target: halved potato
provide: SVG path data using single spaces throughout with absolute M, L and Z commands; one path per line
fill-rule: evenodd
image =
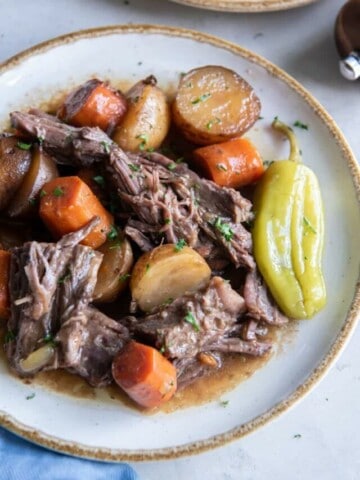
M 183 247 L 179 252 L 174 244 L 167 244 L 158 247 L 142 255 L 135 265 L 132 274 L 130 282 L 130 287 L 133 299 L 143 311 L 148 312 L 153 310 L 170 301 L 187 293 L 194 292 L 205 286 L 209 281 L 211 273 L 211 269 L 203 258 L 196 251 L 189 247 Z
M 133 264 L 133 255 L 131 246 L 128 240 L 124 238 L 109 240 L 98 249 L 104 256 L 98 272 L 97 281 L 94 293 L 94 301 L 101 303 L 113 302 L 121 292 L 125 289 L 128 284 L 129 273 Z
M 165 94 L 156 85 L 156 81 L 155 77 L 151 76 L 134 85 L 129 91 L 126 96 L 128 101 L 128 109 L 124 118 L 116 128 L 112 139 L 123 149 L 127 151 L 134 152 L 145 151 L 149 149 L 154 149 L 160 146 L 167 134 L 170 126 L 170 109 Z
M 20 186 L 30 166 L 31 160 L 31 156 L 30 145 L 23 143 L 16 137 L 0 137 L 0 210 L 6 208 L 11 199 Z M 22 144 L 25 148 L 21 148 Z
M 260 101 L 253 89 L 246 81 L 235 72 L 226 68 L 218 66 L 207 66 L 192 70 L 182 77 L 173 105 L 173 118 L 175 123 L 187 139 L 197 144 L 206 145 L 221 142 L 225 140 L 240 136 L 248 130 L 254 123 L 258 119 L 261 107 Z
M 43 151 L 41 147 L 36 146 L 33 152 L 30 168 L 26 174 L 22 183 L 11 202 L 8 208 L 8 215 L 11 217 L 24 217 L 30 215 L 35 211 L 33 205 L 43 185 L 53 179 L 59 176 L 56 164 L 52 157 Z

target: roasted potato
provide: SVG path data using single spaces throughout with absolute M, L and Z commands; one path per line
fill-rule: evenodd
M 158 247 L 151 251 L 141 256 L 134 266 L 130 282 L 130 287 L 133 299 L 142 310 L 146 312 L 151 311 L 168 302 L 187 293 L 196 291 L 206 285 L 209 281 L 211 273 L 210 268 L 206 262 L 196 251 L 189 247 L 184 247 L 179 251 L 174 244 L 167 244 Z
M 113 302 L 119 294 L 125 289 L 128 284 L 128 280 L 133 263 L 133 255 L 131 245 L 127 239 L 121 237 L 114 240 L 109 240 L 98 249 L 104 256 L 98 272 L 97 282 L 94 293 L 94 301 L 101 303 Z
M 261 106 L 260 102 L 253 89 L 243 78 L 233 71 L 223 67 L 215 66 L 207 66 L 192 70 L 182 77 L 172 106 L 173 118 L 176 125 L 186 138 L 196 144 L 205 145 L 217 143 L 240 136 L 248 130 L 259 117 Z
M 7 210 L 9 217 L 24 217 L 30 215 L 34 212 L 34 204 L 40 191 L 44 184 L 57 177 L 58 177 L 58 171 L 55 163 L 51 156 L 50 156 L 41 149 L 43 148 L 36 146 L 33 152 L 31 166 L 26 174 L 20 187 L 13 198 Z
M 158 148 L 160 146 L 167 134 L 170 126 L 170 108 L 167 102 L 165 94 L 156 86 L 156 81 L 155 77 L 151 76 L 139 82 L 132 87 L 127 94 L 128 108 L 124 118 L 116 128 L 112 139 L 123 149 L 131 152 L 135 152 Z
M 31 158 L 30 145 L 23 143 L 16 137 L 0 137 L 0 210 L 4 209 L 8 204 L 20 186 L 30 166 Z M 22 145 L 25 148 L 21 148 Z

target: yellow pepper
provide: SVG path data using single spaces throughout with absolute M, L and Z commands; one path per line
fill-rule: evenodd
M 254 201 L 255 217 L 253 229 L 254 256 L 259 269 L 276 302 L 286 315 L 295 319 L 311 318 L 326 304 L 326 290 L 321 265 L 324 236 L 323 208 L 319 184 L 313 171 L 301 163 L 301 156 L 296 137 L 292 129 L 275 118 L 272 126 L 286 135 L 290 142 L 290 159 L 272 163 L 262 177 L 256 188 Z

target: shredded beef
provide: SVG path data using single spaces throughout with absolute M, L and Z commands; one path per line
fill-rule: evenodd
M 251 202 L 234 189 L 221 187 L 210 181 L 201 178 L 184 163 L 178 164 L 158 153 L 148 153 L 140 155 L 126 154 L 103 132 L 96 128 L 75 128 L 62 123 L 58 119 L 34 110 L 29 113 L 12 112 L 11 116 L 12 126 L 37 138 L 41 137 L 44 147 L 58 158 L 60 162 L 76 165 L 87 165 L 102 160 L 109 178 L 123 203 L 129 211 L 126 231 L 141 249 L 147 250 L 163 242 L 174 243 L 183 238 L 188 245 L 198 250 L 203 249 L 203 238 L 210 247 L 207 258 L 211 266 L 217 266 L 218 258 L 223 262 L 225 258 L 237 267 L 243 266 L 251 270 L 255 265 L 252 253 L 251 235 L 242 224 L 252 219 Z M 228 235 L 221 229 L 220 225 L 226 225 Z
M 270 344 L 255 341 L 247 342 L 234 336 L 239 334 L 240 326 L 238 321 L 246 310 L 244 300 L 238 293 L 234 291 L 228 283 L 219 277 L 213 277 L 205 290 L 178 298 L 171 304 L 154 314 L 150 315 L 139 321 L 134 320 L 131 329 L 135 335 L 163 350 L 170 359 L 194 358 L 201 352 L 231 352 L 246 353 L 252 355 L 262 355 L 271 348 Z
M 128 336 L 126 329 L 99 312 L 88 307 L 96 284 L 98 269 L 102 260 L 102 254 L 78 243 L 93 229 L 100 219 L 94 218 L 88 225 L 76 232 L 65 236 L 57 243 L 47 243 L 29 242 L 11 251 L 10 282 L 11 315 L 8 324 L 8 329 L 16 338 L 6 344 L 6 351 L 11 366 L 21 375 L 32 375 L 41 369 L 70 368 L 88 379 L 91 384 L 103 383 L 108 380 L 112 358 L 108 354 L 107 371 L 103 370 L 105 363 L 95 347 L 91 368 L 88 361 L 90 350 L 94 348 L 93 340 L 103 338 L 100 348 L 108 342 L 113 352 L 115 343 L 120 349 Z M 22 362 L 33 352 L 44 346 L 49 341 L 54 347 L 54 355 L 49 359 L 48 363 L 30 371 L 22 369 Z M 79 364 L 70 361 L 67 354 L 69 347 L 65 340 L 76 338 L 76 333 L 72 334 L 70 328 L 79 331 L 80 326 L 85 324 L 87 328 L 76 340 Z M 115 341 L 113 332 L 118 332 L 119 338 Z M 99 364 L 95 363 L 98 357 Z

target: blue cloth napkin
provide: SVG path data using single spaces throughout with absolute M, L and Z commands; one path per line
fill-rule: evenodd
M 135 471 L 128 465 L 123 463 L 119 464 L 113 464 L 89 461 L 70 457 L 46 450 L 23 440 L 1 428 L 0 429 L 0 479 L 3 480 L 140 480 Z

